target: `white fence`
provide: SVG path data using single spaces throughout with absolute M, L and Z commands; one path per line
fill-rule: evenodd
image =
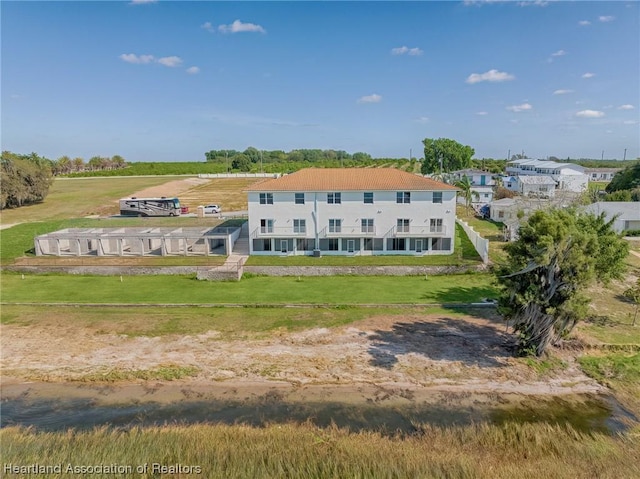
M 472 227 L 462 220 L 456 217 L 456 222 L 461 225 L 464 230 L 480 256 L 486 265 L 489 261 L 489 240 L 481 237 Z

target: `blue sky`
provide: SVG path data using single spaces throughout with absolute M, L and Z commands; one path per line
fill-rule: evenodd
M 529 157 L 573 157 L 604 158 L 640 157 L 639 113 L 640 109 L 640 3 L 632 2 L 486 1 L 458 2 L 12 2 L 2 1 L 2 149 L 21 153 L 36 152 L 49 158 L 120 154 L 130 161 L 204 161 L 204 152 L 213 149 L 275 149 L 316 148 L 367 152 L 377 157 L 422 157 L 424 138 L 446 137 L 474 147 L 477 158 L 502 158 L 523 150 Z

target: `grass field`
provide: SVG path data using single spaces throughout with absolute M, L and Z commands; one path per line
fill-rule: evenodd
M 183 177 L 132 177 L 130 178 L 89 178 L 59 179 L 55 180 L 44 202 L 15 209 L 3 210 L 0 217 L 3 224 L 22 223 L 59 219 L 73 218 L 96 214 L 106 206 L 112 205 L 113 210 L 117 211 L 117 200 L 144 188 L 161 185 L 169 181 L 185 178 Z
M 383 434 L 373 431 L 354 432 L 336 427 L 319 428 L 309 424 L 268 424 L 264 427 L 216 425 L 170 426 L 121 430 L 101 428 L 88 431 L 42 432 L 12 427 L 0 430 L 5 464 L 62 464 L 83 465 L 106 464 L 132 465 L 132 472 L 121 477 L 287 478 L 313 479 L 320 478 L 426 478 L 495 479 L 508 478 L 539 479 L 590 478 L 611 479 L 640 477 L 640 447 L 637 431 L 622 438 L 601 433 L 583 433 L 559 424 L 507 422 L 499 425 L 483 423 L 467 426 L 439 427 L 415 423 L 416 433 L 408 436 Z M 150 469 L 154 465 L 194 467 L 200 473 L 182 474 Z M 149 464 L 148 474 L 135 474 L 135 466 Z M 90 477 L 103 478 L 115 475 L 93 473 Z M 53 473 L 38 477 L 61 477 Z M 3 477 L 25 477 L 5 473 Z
M 378 315 L 397 317 L 399 321 L 411 314 L 441 314 L 450 317 L 460 317 L 468 314 L 468 310 L 455 310 L 436 307 L 371 308 L 349 307 L 287 308 L 217 308 L 185 307 L 173 308 L 148 306 L 144 308 L 120 306 L 60 306 L 2 305 L 1 323 L 22 326 L 37 325 L 43 327 L 81 328 L 96 334 L 109 334 L 156 337 L 175 334 L 188 335 L 198 335 L 214 330 L 220 334 L 216 339 L 227 340 L 261 336 L 278 331 L 301 331 L 314 328 L 329 328 L 344 325 Z M 478 314 L 488 314 L 485 309 Z
M 193 187 L 180 195 L 180 200 L 182 205 L 190 206 L 190 212 L 195 212 L 198 205 L 217 204 L 221 206 L 223 212 L 232 211 L 246 211 L 248 207 L 247 188 L 251 185 L 259 181 L 263 181 L 264 178 L 227 178 L 223 179 L 210 179 L 207 183 Z
M 23 223 L 73 218 L 99 214 L 118 214 L 117 200 L 147 188 L 159 186 L 175 180 L 184 180 L 185 176 L 149 176 L 147 177 L 102 177 L 59 179 L 55 180 L 44 202 L 15 209 L 2 210 L 0 218 L 3 224 Z M 178 195 L 183 205 L 189 206 L 192 212 L 200 205 L 215 203 L 222 205 L 224 211 L 247 210 L 247 197 L 246 188 L 260 179 L 252 178 L 231 178 L 229 179 L 210 179 Z
M 147 276 L 126 276 L 121 283 L 120 277 L 56 275 L 25 275 L 23 280 L 19 274 L 2 274 L 2 301 L 6 303 L 24 302 L 31 303 L 45 302 L 110 303 L 140 303 L 145 304 L 164 303 L 215 304 L 221 303 L 248 304 L 287 304 L 291 303 L 314 304 L 392 304 L 465 303 L 476 302 L 488 297 L 495 297 L 496 292 L 491 275 L 479 274 L 422 277 L 356 276 L 313 277 L 254 277 L 244 278 L 239 282 L 215 282 L 199 281 L 192 277 L 178 276 L 167 277 Z

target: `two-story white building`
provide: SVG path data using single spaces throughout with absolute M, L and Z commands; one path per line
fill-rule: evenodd
M 493 201 L 494 187 L 496 184 L 493 173 L 485 171 L 470 169 L 464 169 L 462 170 L 452 171 L 449 175 L 453 181 L 459 181 L 466 177 L 470 180 L 472 196 L 471 201 L 474 204 L 487 204 Z M 463 204 L 465 203 L 464 198 L 459 197 L 458 201 Z
M 308 168 L 279 178 L 266 180 L 251 186 L 248 192 L 250 254 L 362 255 L 369 254 L 403 254 L 407 255 L 450 254 L 454 250 L 456 198 L 457 187 L 393 168 Z
M 576 164 L 568 163 L 560 163 L 548 160 L 522 159 L 508 161 L 506 167 L 506 174 L 513 176 L 547 176 L 552 178 L 556 183 L 556 189 L 577 192 L 581 192 L 587 190 L 588 177 L 585 173 L 585 168 Z

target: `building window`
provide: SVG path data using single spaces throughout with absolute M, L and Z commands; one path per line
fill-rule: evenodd
M 364 192 L 364 203 L 367 204 L 372 204 L 374 203 L 373 196 L 373 192 Z
M 406 249 L 406 239 L 404 238 L 389 238 L 388 241 L 387 245 L 387 249 L 391 251 L 405 251 Z
M 315 239 L 297 238 L 296 241 L 296 249 L 299 251 L 313 251 L 315 248 Z
M 409 232 L 410 224 L 410 220 L 408 219 L 397 219 L 397 232 L 402 232 L 407 233 Z
M 361 219 L 361 232 L 364 233 L 374 233 L 374 220 L 372 219 Z
M 305 204 L 305 194 L 303 193 L 295 193 L 295 204 Z
M 432 249 L 435 251 L 443 251 L 450 250 L 451 248 L 451 238 L 434 238 L 433 240 Z
M 443 219 L 430 219 L 430 232 L 435 233 L 439 233 L 443 232 Z
M 293 222 L 294 233 L 306 233 L 306 220 L 304 219 L 294 219 Z
M 442 192 L 434 192 L 432 202 L 435 203 L 442 203 L 443 201 L 443 196 Z
M 339 249 L 339 239 L 337 238 L 330 238 L 328 241 L 328 250 L 331 251 L 338 251 Z
M 269 233 L 273 233 L 273 219 L 261 219 L 260 222 L 260 231 L 262 234 Z
M 262 250 L 265 251 L 271 251 L 272 249 L 271 239 L 264 239 L 263 242 L 263 246 Z
M 333 193 L 328 193 L 327 196 L 327 203 L 332 204 L 341 204 L 341 194 L 340 192 L 337 192 Z
M 397 203 L 410 203 L 411 201 L 411 193 L 409 192 L 397 192 Z
M 260 204 L 273 204 L 273 194 L 271 193 L 261 193 L 259 194 Z
M 341 231 L 341 219 L 329 219 L 329 232 L 332 233 L 340 233 Z
M 498 218 L 504 218 L 504 211 L 500 210 L 498 213 Z

